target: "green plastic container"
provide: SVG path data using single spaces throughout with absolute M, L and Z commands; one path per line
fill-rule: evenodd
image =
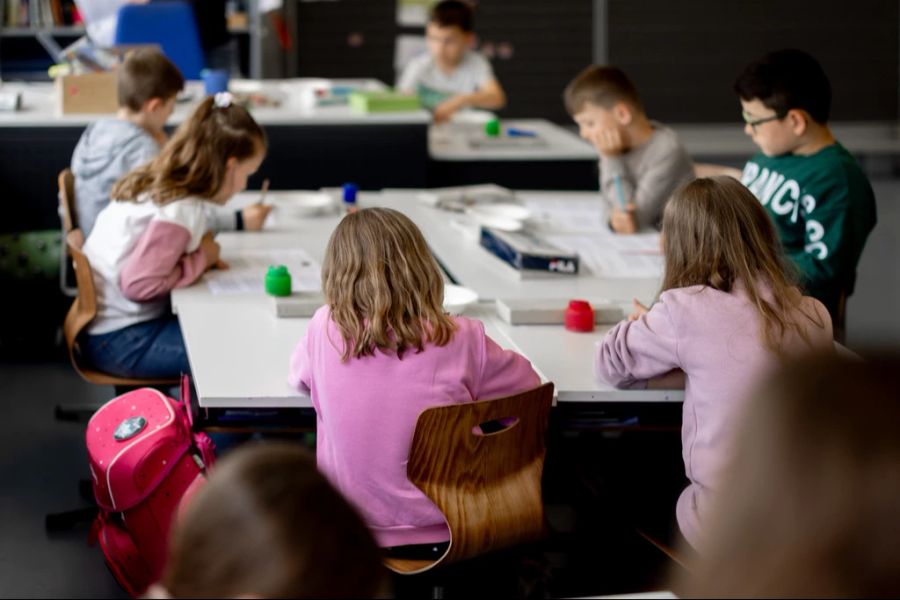
M 268 294 L 275 296 L 289 296 L 292 290 L 291 277 L 285 265 L 278 265 L 276 266 L 270 266 L 267 271 L 265 278 L 265 289 Z
M 485 134 L 490 137 L 497 137 L 500 135 L 501 131 L 500 121 L 496 118 L 490 120 L 485 123 Z

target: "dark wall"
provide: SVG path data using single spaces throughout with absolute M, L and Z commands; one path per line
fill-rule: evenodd
M 541 117 L 568 122 L 561 100 L 562 89 L 571 77 L 592 60 L 593 0 L 480 0 L 476 14 L 476 33 L 480 44 L 496 47 L 505 44 L 513 50 L 508 58 L 497 56 L 490 59 L 498 78 L 508 93 L 509 103 L 501 115 L 505 117 Z M 338 2 L 298 2 L 297 35 L 298 75 L 316 77 L 374 77 L 392 84 L 396 78 L 393 68 L 394 40 L 401 33 L 423 34 L 422 28 L 401 27 L 396 22 L 396 4 L 391 0 L 342 0 Z
M 834 92 L 832 120 L 896 120 L 898 116 L 898 3 L 894 0 L 707 0 L 678 1 L 664 0 L 608 0 L 608 60 L 624 68 L 635 81 L 651 116 L 667 122 L 718 122 L 739 120 L 739 107 L 731 85 L 747 63 L 770 50 L 791 47 L 807 50 L 819 60 L 830 78 Z

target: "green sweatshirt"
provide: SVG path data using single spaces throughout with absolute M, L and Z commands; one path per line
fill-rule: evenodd
M 854 287 L 857 265 L 867 238 L 876 223 L 875 198 L 870 184 L 853 156 L 838 142 L 811 155 L 805 156 L 791 154 L 772 157 L 760 153 L 751 158 L 744 167 L 742 181 L 759 199 L 775 223 L 787 255 L 799 269 L 802 284 L 807 293 L 822 301 L 834 317 L 841 291 L 851 295 Z

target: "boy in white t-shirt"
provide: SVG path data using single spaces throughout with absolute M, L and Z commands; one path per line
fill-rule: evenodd
M 506 103 L 505 93 L 499 84 L 488 61 L 481 55 L 471 49 L 473 40 L 473 8 L 461 0 L 444 0 L 433 6 L 426 29 L 426 37 L 429 52 L 412 60 L 404 70 L 397 84 L 399 90 L 406 93 L 417 93 L 425 107 L 433 111 L 435 122 L 445 121 L 461 108 L 472 107 L 493 110 L 502 108 Z

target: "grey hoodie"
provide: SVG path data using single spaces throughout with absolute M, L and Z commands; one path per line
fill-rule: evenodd
M 154 158 L 160 152 L 160 146 L 150 134 L 140 127 L 124 119 L 108 118 L 91 123 L 83 133 L 73 153 L 71 167 L 74 176 L 78 225 L 86 238 L 90 235 L 99 212 L 109 204 L 111 190 L 116 181 L 132 170 Z M 235 212 L 210 205 L 206 212 L 209 225 L 215 230 L 234 229 L 238 226 Z

